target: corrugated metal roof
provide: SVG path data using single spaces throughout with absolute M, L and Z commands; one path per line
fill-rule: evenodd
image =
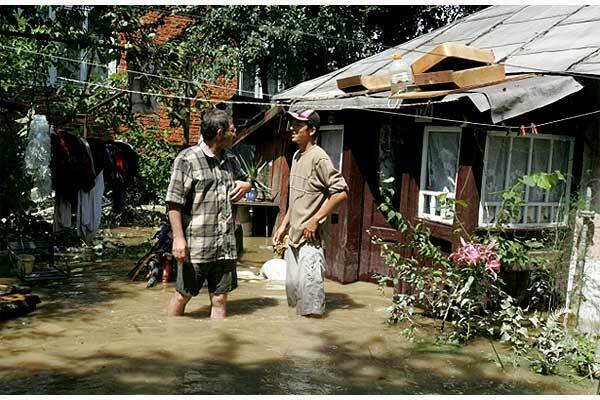
M 507 73 L 543 72 L 547 71 L 557 73 L 570 72 L 600 76 L 600 6 L 559 6 L 535 5 L 533 6 L 493 6 L 434 31 L 318 78 L 300 84 L 276 95 L 275 100 L 297 99 L 306 96 L 340 95 L 344 93 L 337 88 L 336 82 L 339 78 L 361 74 L 383 73 L 389 66 L 392 54 L 399 51 L 403 54 L 403 58 L 410 64 L 437 45 L 446 42 L 454 42 L 485 49 L 493 49 L 496 63 L 505 63 Z

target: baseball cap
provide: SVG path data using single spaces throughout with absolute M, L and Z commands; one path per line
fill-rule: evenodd
M 286 113 L 293 118 L 298 120 L 307 122 L 310 126 L 320 127 L 320 117 L 316 111 L 312 109 L 298 109 L 300 110 L 289 111 Z

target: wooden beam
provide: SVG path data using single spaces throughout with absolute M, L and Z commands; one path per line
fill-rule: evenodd
M 458 43 L 442 43 L 434 48 L 411 64 L 412 71 L 414 75 L 429 71 L 443 61 L 453 58 L 460 60 L 467 60 L 482 65 L 494 63 L 494 54 L 492 50 L 484 50 L 468 46 Z
M 281 112 L 284 110 L 281 106 L 274 106 L 267 111 L 266 111 L 264 116 L 262 120 L 251 126 L 244 129 L 237 135 L 236 139 L 233 144 L 233 147 L 239 143 L 248 136 L 257 130 L 264 125 Z
M 389 90 L 390 87 L 389 74 L 380 74 L 378 75 L 357 75 L 341 78 L 336 81 L 338 88 L 346 92 L 353 92 L 366 90 L 372 93 Z
M 439 90 L 431 91 L 422 91 L 404 92 L 396 94 L 391 95 L 390 98 L 407 99 L 416 99 L 431 98 L 443 96 L 450 94 L 465 92 L 470 90 L 503 83 L 511 81 L 525 79 L 534 76 L 534 74 L 521 74 L 517 75 L 509 76 L 504 79 L 500 81 L 474 85 L 461 88 L 457 89 Z
M 113 101 L 121 96 L 129 92 L 127 92 L 119 91 L 119 92 L 97 104 L 89 108 L 87 111 L 88 114 L 97 109 Z
M 505 80 L 505 70 L 504 65 L 497 64 L 495 65 L 473 68 L 459 71 L 443 71 L 415 74 L 414 79 L 414 84 L 421 87 L 426 86 L 438 86 L 442 85 L 449 89 L 471 87 L 475 85 L 489 84 L 493 82 L 499 82 Z

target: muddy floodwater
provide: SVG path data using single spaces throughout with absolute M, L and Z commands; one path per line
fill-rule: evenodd
M 137 258 L 100 259 L 75 265 L 70 279 L 66 282 L 34 286 L 34 293 L 43 298 L 35 313 L 0 323 L 0 394 L 590 394 L 595 393 L 595 385 L 585 379 L 576 384 L 563 377 L 545 377 L 531 373 L 525 367 L 501 369 L 495 362 L 489 342 L 482 340 L 463 347 L 437 346 L 425 337 L 423 341 L 409 342 L 400 333 L 400 328 L 384 324 L 389 299 L 380 295 L 375 285 L 362 282 L 344 285 L 329 281 L 325 284 L 328 312 L 322 320 L 298 318 L 287 306 L 283 282 L 258 279 L 260 265 L 272 255 L 266 238 L 245 238 L 246 251 L 239 263 L 239 287 L 229 296 L 227 320 L 210 321 L 208 296 L 204 291 L 190 302 L 183 317 L 166 318 L 166 304 L 174 290 L 174 283 L 159 284 L 150 289 L 145 289 L 145 281 L 129 282 L 126 275 Z M 140 238 L 151 236 L 151 232 L 137 231 Z

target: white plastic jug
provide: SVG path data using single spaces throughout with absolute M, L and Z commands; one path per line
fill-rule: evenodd
M 395 53 L 393 56 L 393 60 L 390 66 L 389 71 L 390 85 L 391 93 L 395 94 L 399 92 L 403 92 L 407 90 L 407 87 L 413 83 L 413 78 L 411 69 L 408 65 L 402 58 L 400 53 Z

